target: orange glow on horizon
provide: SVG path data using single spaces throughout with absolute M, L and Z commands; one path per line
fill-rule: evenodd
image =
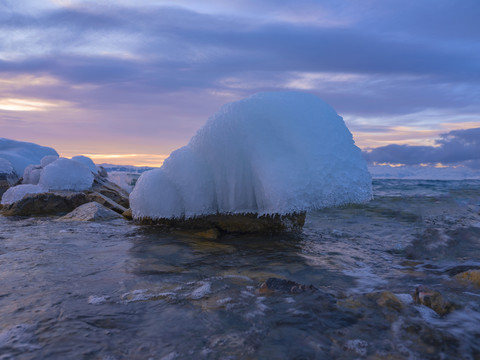
M 141 166 L 158 167 L 162 166 L 164 160 L 170 155 L 162 154 L 100 154 L 82 153 L 81 155 L 87 156 L 93 160 L 97 164 L 101 164 L 124 165 Z M 60 156 L 68 157 L 72 157 L 80 154 L 77 153 L 63 152 Z

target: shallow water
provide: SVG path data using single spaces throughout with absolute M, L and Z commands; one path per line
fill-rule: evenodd
M 80 223 L 57 221 L 53 218 L 0 218 L 0 359 L 283 359 L 358 359 L 405 359 L 480 358 L 480 288 L 455 280 L 454 275 L 462 271 L 480 268 L 480 181 L 432 181 L 380 180 L 374 182 L 375 200 L 365 205 L 331 209 L 310 213 L 302 234 L 270 236 L 226 236 L 214 241 L 198 238 L 182 233 L 164 233 L 153 227 L 139 227 L 125 221 L 102 223 Z M 419 284 L 430 286 L 457 305 L 455 310 L 442 318 L 429 308 L 413 304 L 411 295 Z M 315 286 L 318 290 L 299 293 L 264 291 L 259 287 L 267 278 L 278 278 Z M 382 291 L 396 294 L 401 303 L 394 306 L 384 306 L 379 298 Z

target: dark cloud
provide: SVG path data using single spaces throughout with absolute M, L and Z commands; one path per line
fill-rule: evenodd
M 400 145 L 392 144 L 387 146 L 379 147 L 364 152 L 366 159 L 371 163 L 385 163 L 415 165 L 422 164 L 434 164 L 438 163 L 447 164 L 451 164 L 462 163 L 467 166 L 477 168 L 480 164 L 480 128 L 471 128 L 473 129 L 455 130 L 440 135 L 440 139 L 436 140 L 436 146 L 418 146 Z

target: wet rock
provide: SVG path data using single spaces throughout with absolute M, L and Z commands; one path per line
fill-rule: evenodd
M 86 193 L 90 202 L 96 202 L 102 205 L 107 208 L 112 210 L 119 214 L 123 214 L 127 209 L 106 196 L 98 192 L 90 192 L 90 191 Z
M 311 292 L 318 290 L 312 285 L 305 285 L 297 283 L 293 281 L 283 279 L 275 278 L 268 278 L 260 287 L 260 293 L 276 292 L 289 293 L 293 294 L 297 294 L 309 291 Z
M 290 232 L 300 231 L 304 225 L 306 212 L 283 215 L 278 214 L 259 216 L 253 213 L 243 214 L 220 214 L 210 215 L 186 219 L 161 219 L 153 220 L 148 218 L 136 219 L 136 221 L 142 224 L 153 225 L 161 225 L 168 228 L 191 229 L 206 229 L 217 228 L 220 232 L 237 233 L 267 233 Z
M 416 288 L 414 296 L 414 300 L 415 304 L 420 305 L 424 305 L 430 308 L 434 311 L 441 316 L 445 315 L 449 313 L 455 309 L 455 305 L 449 301 L 445 299 L 439 292 L 422 285 Z
M 457 280 L 470 282 L 471 283 L 479 287 L 480 287 L 480 270 L 470 270 L 463 272 L 456 275 L 455 277 Z
M 78 207 L 74 210 L 61 218 L 61 220 L 76 221 L 105 221 L 124 218 L 120 214 L 96 202 L 89 202 Z
M 32 194 L 28 194 L 23 198 L 15 203 L 4 205 L 1 211 L 3 216 L 19 216 L 42 215 L 49 215 L 63 213 L 67 213 L 72 211 L 79 206 L 89 202 L 88 196 L 84 192 L 61 191 L 57 191 L 53 192 L 40 193 Z
M 132 211 L 130 207 L 129 209 L 125 210 L 122 214 L 127 220 L 133 220 Z

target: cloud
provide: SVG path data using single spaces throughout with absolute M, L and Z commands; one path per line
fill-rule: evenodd
M 383 163 L 412 165 L 427 164 L 435 164 L 439 163 L 447 165 L 458 164 L 462 164 L 474 168 L 479 168 L 480 162 L 480 128 L 454 130 L 440 135 L 440 138 L 435 141 L 435 146 L 419 146 L 401 145 L 393 144 L 372 149 L 364 152 L 366 159 L 371 163 Z

